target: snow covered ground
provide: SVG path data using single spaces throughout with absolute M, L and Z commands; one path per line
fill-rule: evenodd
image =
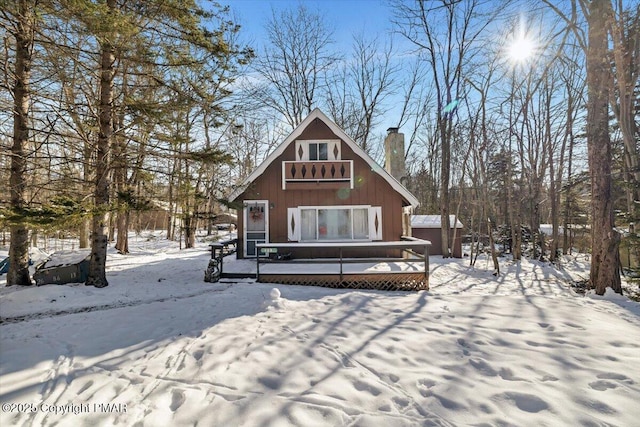
M 466 260 L 431 259 L 431 291 L 413 293 L 361 291 L 259 284 L 248 278 L 210 284 L 202 281 L 209 254 L 205 242 L 195 249 L 179 251 L 175 242 L 139 237 L 131 241 L 132 255 L 124 256 L 111 251 L 108 260 L 108 288 L 98 289 L 77 284 L 26 288 L 4 287 L 6 275 L 0 277 L 0 402 L 0 425 L 39 426 L 439 426 L 640 426 L 640 304 L 615 295 L 579 297 L 568 288 L 569 280 L 587 277 L 588 265 L 585 257 L 565 259 L 562 270 L 525 260 L 517 265 L 502 259 L 503 275 L 495 279 L 485 258 L 473 269 Z

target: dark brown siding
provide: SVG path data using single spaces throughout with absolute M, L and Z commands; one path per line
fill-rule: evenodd
M 315 189 L 315 184 L 310 182 L 307 190 L 292 189 L 282 190 L 282 161 L 295 160 L 295 145 L 293 141 L 280 156 L 274 160 L 243 194 L 237 200 L 266 200 L 270 201 L 269 222 L 269 238 L 271 242 L 287 242 L 287 208 L 301 206 L 367 205 L 382 207 L 382 228 L 384 241 L 398 241 L 402 234 L 402 213 L 403 197 L 394 190 L 388 182 L 372 169 L 368 163 L 359 157 L 343 142 L 341 147 L 343 160 L 354 160 L 354 189 Z M 298 140 L 319 139 L 337 139 L 336 135 L 320 120 L 316 119 L 302 133 Z M 241 210 L 238 214 L 238 234 L 239 240 L 238 257 L 243 257 L 243 216 Z M 307 256 L 323 256 L 317 252 Z M 326 256 L 335 256 L 335 254 L 326 254 Z
M 412 228 L 412 237 L 431 241 L 432 244 L 429 248 L 430 255 L 442 255 L 442 249 L 441 228 Z M 461 247 L 462 235 L 462 230 L 458 229 L 456 233 L 456 237 L 452 245 L 452 256 L 458 258 L 462 258 L 462 251 Z M 449 239 L 453 240 L 453 230 L 451 230 L 449 234 Z

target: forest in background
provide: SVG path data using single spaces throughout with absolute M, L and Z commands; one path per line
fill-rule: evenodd
M 233 7 L 206 1 L 143 0 L 0 0 L 0 35 L 3 41 L 0 65 L 0 146 L 0 181 L 8 187 L 0 196 L 3 244 L 11 240 L 10 256 L 15 260 L 7 284 L 30 284 L 25 268 L 29 243 L 42 234 L 77 235 L 80 247 L 92 247 L 92 285 L 103 286 L 107 242 L 113 241 L 120 252 L 128 253 L 127 231 L 148 226 L 138 219 L 146 212 L 162 212 L 168 239 L 183 239 L 185 248 L 193 246 L 196 229 L 210 227 L 215 216 L 228 211 L 226 196 L 317 106 L 382 165 L 383 128 L 397 126 L 406 138 L 407 186 L 422 202 L 416 212 L 458 216 L 479 253 L 480 243 L 494 239 L 516 260 L 523 256 L 555 260 L 559 253 L 572 251 L 571 230 L 584 230 L 583 248 L 598 260 L 591 273 L 595 288 L 601 263 L 612 277 L 622 267 L 637 267 L 640 247 L 635 229 L 640 213 L 638 150 L 640 138 L 640 6 L 621 0 L 577 0 L 557 2 L 389 1 L 389 17 L 393 30 L 390 34 L 354 34 L 350 52 L 338 48 L 331 25 L 322 14 L 300 3 L 264 18 L 267 38 L 251 46 L 233 17 Z M 620 247 L 628 254 L 627 265 L 606 256 Z M 552 224 L 549 236 L 539 232 L 541 223 Z M 448 253 L 448 237 L 443 234 L 444 254 Z M 615 278 L 605 284 L 616 288 Z

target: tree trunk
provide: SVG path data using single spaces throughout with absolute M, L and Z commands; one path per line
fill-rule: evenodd
M 90 141 L 85 140 L 83 143 L 83 179 L 82 186 L 88 190 L 91 184 L 91 166 L 93 152 Z M 79 248 L 90 248 L 91 226 L 92 222 L 91 218 L 84 217 L 80 225 L 79 236 Z
M 92 285 L 99 288 L 109 286 L 106 277 L 106 263 L 108 240 L 107 230 L 108 226 L 107 215 L 109 208 L 109 184 L 108 180 L 109 168 L 109 155 L 113 129 L 112 125 L 113 87 L 115 51 L 109 40 L 101 40 L 101 68 L 100 91 L 99 120 L 99 132 L 97 145 L 95 189 L 94 194 L 94 209 L 92 221 L 92 248 L 86 285 Z M 107 5 L 110 10 L 115 9 L 115 0 L 108 0 Z
M 573 226 L 571 218 L 571 199 L 574 192 L 573 187 L 572 169 L 573 163 L 573 153 L 575 142 L 572 126 L 568 125 L 569 133 L 569 146 L 567 170 L 567 192 L 566 190 L 563 218 L 563 225 L 564 229 L 563 240 L 563 255 L 572 254 L 572 243 L 571 235 Z M 567 124 L 572 123 L 573 98 L 569 97 L 568 103 Z
M 495 249 L 495 245 L 493 237 L 493 232 L 490 218 L 488 218 L 487 221 L 488 236 L 490 248 L 491 255 L 493 263 L 494 269 L 493 276 L 499 276 L 500 272 L 498 257 Z
M 441 144 L 442 149 L 441 182 L 440 207 L 441 221 L 441 247 L 443 258 L 447 258 L 451 256 L 449 238 L 450 229 L 449 208 L 449 185 L 451 172 L 450 172 L 451 136 L 447 129 L 450 126 L 444 117 L 439 120 L 440 124 Z
M 115 248 L 120 254 L 129 254 L 128 243 L 128 234 L 130 219 L 130 211 L 127 206 L 124 210 L 120 210 L 117 215 L 117 239 L 116 243 Z
M 613 208 L 611 167 L 612 161 L 611 144 L 609 132 L 609 83 L 612 76 L 608 57 L 606 22 L 610 17 L 608 13 L 607 0 L 592 0 L 589 7 L 588 25 L 587 80 L 588 94 L 587 109 L 588 113 L 586 129 L 588 148 L 589 167 L 591 175 L 592 255 L 590 273 L 590 283 L 598 295 L 603 295 L 609 286 L 617 293 L 622 293 L 619 265 L 620 265 L 619 246 L 620 236 L 614 228 L 614 213 Z
M 91 226 L 90 220 L 86 219 L 82 219 L 82 220 L 79 226 L 79 248 L 88 248 L 90 244 L 89 240 L 90 236 L 90 224 Z
M 615 16 L 611 3 L 607 0 L 606 7 L 611 19 L 611 40 L 613 44 L 613 53 L 615 61 L 615 81 L 619 95 L 610 99 L 619 126 L 624 148 L 623 158 L 626 171 L 625 175 L 628 209 L 632 216 L 636 216 L 637 205 L 640 201 L 640 160 L 638 154 L 639 143 L 637 137 L 637 131 L 635 123 L 637 119 L 637 112 L 634 108 L 637 99 L 635 92 L 638 82 L 640 61 L 639 57 L 640 51 L 638 33 L 640 29 L 640 22 L 639 11 L 628 13 L 624 13 L 620 2 L 619 16 Z
M 14 119 L 13 144 L 11 149 L 10 194 L 11 207 L 18 215 L 22 215 L 22 211 L 26 203 L 25 198 L 27 163 L 26 152 L 29 136 L 28 120 L 29 108 L 29 89 L 31 70 L 34 30 L 34 16 L 26 0 L 21 0 L 19 5 L 17 30 L 14 35 L 16 40 L 15 84 L 13 89 L 14 103 Z M 9 270 L 7 276 L 7 286 L 14 285 L 21 285 L 28 286 L 32 284 L 29 272 L 29 235 L 27 226 L 23 223 L 18 223 L 11 226 L 11 237 L 9 253 Z
M 112 166 L 117 196 L 117 215 L 115 221 L 117 230 L 115 248 L 121 254 L 128 254 L 128 237 L 131 206 L 134 199 L 133 192 L 127 181 L 127 159 L 126 146 L 122 132 L 120 132 L 114 136 L 113 159 Z M 117 120 L 116 129 L 122 129 L 125 127 L 124 106 L 121 106 L 117 114 Z M 128 96 L 127 90 L 129 85 L 126 76 L 126 70 L 123 70 L 123 80 L 122 85 L 124 92 L 123 96 L 126 100 Z
M 117 229 L 115 247 L 118 252 L 122 254 L 128 254 L 128 238 L 130 211 L 130 204 L 133 198 L 133 195 L 126 181 L 126 176 L 125 151 L 123 142 L 116 137 L 114 149 L 114 160 L 112 163 L 113 173 L 117 195 L 117 211 L 115 221 L 116 231 Z

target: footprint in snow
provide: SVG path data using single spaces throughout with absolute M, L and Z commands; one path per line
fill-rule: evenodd
M 510 368 L 501 368 L 499 372 L 499 376 L 504 380 L 509 381 L 528 381 L 524 378 L 517 377 L 514 373 Z
M 397 410 L 401 412 L 405 410 L 410 404 L 410 400 L 408 398 L 400 397 L 394 397 L 393 396 L 392 401 Z
M 578 324 L 571 322 L 565 322 L 564 324 L 569 327 L 580 330 L 586 330 L 584 327 Z
M 390 374 L 389 373 L 388 378 L 391 382 L 396 383 L 400 380 L 399 376 L 398 376 L 394 374 Z
M 601 373 L 603 374 L 598 374 L 597 377 L 599 379 L 605 379 L 616 380 L 625 381 L 630 383 L 633 384 L 633 381 L 631 380 L 626 376 L 621 374 L 613 373 Z
M 90 381 L 86 382 L 78 392 L 78 395 L 80 395 L 90 388 L 94 383 L 93 380 L 88 380 Z
M 458 345 L 462 347 L 467 348 L 469 347 L 469 345 L 464 338 L 458 338 L 457 341 Z
M 175 389 L 172 391 L 172 395 L 170 407 L 171 411 L 174 412 L 179 408 L 182 406 L 186 399 L 185 396 L 184 391 L 183 391 L 179 389 Z
M 196 361 L 200 361 L 202 358 L 204 354 L 204 350 L 202 349 L 198 349 L 200 350 L 196 350 L 193 354 L 193 356 Z
M 369 393 L 374 396 L 377 396 L 381 394 L 381 390 L 376 387 L 372 385 L 359 380 L 358 380 L 353 383 L 355 389 L 359 391 L 365 391 Z
M 269 389 L 276 390 L 280 388 L 282 384 L 282 378 L 278 375 L 268 375 L 270 376 L 266 376 L 260 377 L 258 378 L 258 382 Z
M 420 379 L 417 383 L 417 387 L 420 393 L 423 397 L 429 397 L 433 395 L 431 388 L 438 384 L 434 381 L 429 379 Z
M 593 389 L 599 391 L 605 391 L 609 389 L 614 389 L 618 387 L 617 385 L 609 381 L 605 380 L 600 380 L 593 382 L 589 383 L 589 386 Z
M 536 395 L 526 393 L 512 392 L 506 392 L 493 396 L 494 399 L 512 403 L 519 409 L 525 412 L 536 413 L 549 409 L 549 404 Z
M 488 376 L 497 376 L 498 374 L 485 360 L 481 359 L 470 359 L 469 362 L 471 365 L 483 375 Z

